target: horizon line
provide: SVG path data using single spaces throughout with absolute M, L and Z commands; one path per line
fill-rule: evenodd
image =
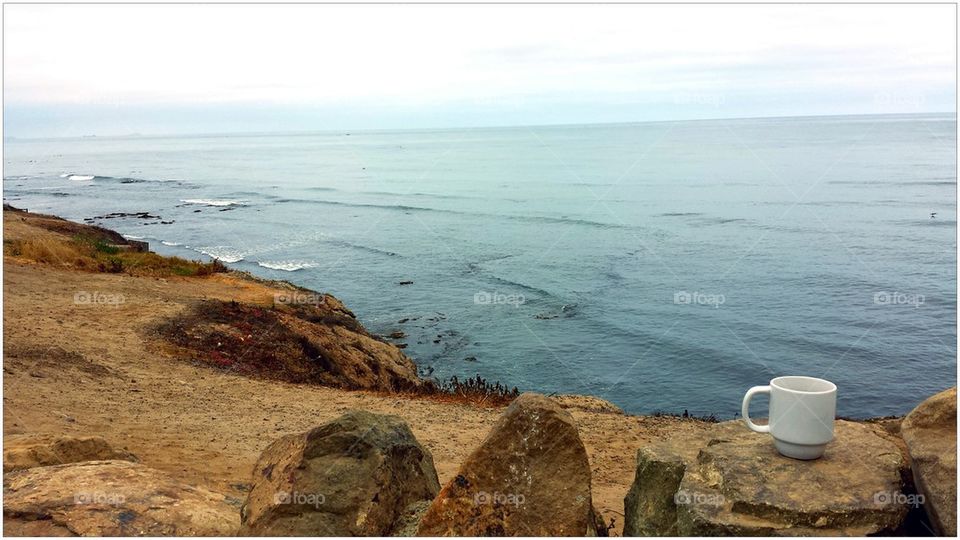
M 354 133 L 379 133 L 429 131 L 446 131 L 491 129 L 549 128 L 583 126 L 613 126 L 637 124 L 657 124 L 666 123 L 753 120 L 854 117 L 885 116 L 956 115 L 958 111 L 931 111 L 927 112 L 820 114 L 783 115 L 732 117 L 713 117 L 666 120 L 639 120 L 612 122 L 564 122 L 549 124 L 523 124 L 505 125 L 499 124 L 464 126 L 397 128 L 363 128 L 357 129 L 347 128 L 286 131 L 255 131 L 186 133 L 180 132 L 149 134 L 131 133 L 119 135 L 104 135 L 92 134 L 75 136 L 23 137 L 3 134 L 3 142 L 23 141 L 86 140 L 97 138 L 110 139 L 197 137 L 202 138 L 223 137 L 227 136 L 240 137 L 293 135 L 298 136 L 341 133 L 348 136 Z

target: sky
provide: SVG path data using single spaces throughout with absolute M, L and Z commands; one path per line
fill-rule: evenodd
M 949 5 L 98 5 L 4 5 L 4 135 L 17 137 L 383 129 L 622 122 L 801 115 L 956 112 L 956 6 Z

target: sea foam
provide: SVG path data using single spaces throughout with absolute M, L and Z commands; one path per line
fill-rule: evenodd
M 181 199 L 180 202 L 188 204 L 223 207 L 228 206 L 244 206 L 248 203 L 244 201 L 225 199 Z
M 318 264 L 314 262 L 300 261 L 259 261 L 257 264 L 262 267 L 270 269 L 286 271 L 295 271 L 308 268 L 313 268 L 318 266 Z
M 219 260 L 226 263 L 234 263 L 244 260 L 244 254 L 236 249 L 229 246 L 211 246 L 198 248 L 196 250 L 203 254 Z

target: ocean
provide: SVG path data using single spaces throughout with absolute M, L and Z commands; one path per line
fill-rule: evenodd
M 202 259 L 217 257 L 231 267 L 330 293 L 344 301 L 372 333 L 397 333 L 424 377 L 479 376 L 525 390 L 596 395 L 632 413 L 671 412 L 734 418 L 745 390 L 781 375 L 800 374 L 826 378 L 838 384 L 838 415 L 858 418 L 906 413 L 930 394 L 956 384 L 957 269 L 956 115 L 935 114 L 723 120 L 535 127 L 150 137 L 144 136 L 4 141 L 4 201 L 22 208 L 113 228 L 163 254 Z M 765 403 L 757 402 L 754 414 L 762 417 Z

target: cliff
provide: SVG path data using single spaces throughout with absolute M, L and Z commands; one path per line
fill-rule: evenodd
M 111 231 L 4 208 L 4 436 L 99 436 L 137 455 L 143 463 L 193 485 L 204 486 L 239 503 L 247 496 L 250 470 L 263 449 L 280 436 L 303 431 L 355 408 L 402 417 L 433 455 L 441 483 L 449 481 L 467 454 L 478 445 L 502 411 L 502 400 L 464 400 L 458 395 L 387 391 L 408 384 L 421 385 L 410 360 L 400 350 L 371 336 L 335 297 L 219 268 L 124 247 L 126 241 Z M 620 530 L 624 496 L 633 478 L 636 446 L 671 433 L 697 432 L 709 424 L 692 419 L 629 416 L 596 398 L 562 397 L 561 402 L 577 420 L 593 469 L 593 492 L 597 509 Z M 279 324 L 274 333 L 282 342 L 267 345 L 268 354 L 242 349 L 253 328 Z M 338 373 L 322 373 L 306 360 L 321 357 L 319 351 L 343 368 Z M 290 354 L 299 361 L 268 372 L 269 360 Z
M 402 351 L 370 334 L 344 305 L 332 296 L 231 271 L 221 265 L 158 256 L 110 231 L 4 208 L 4 464 L 14 470 L 5 475 L 5 525 L 12 534 L 129 533 L 126 522 L 98 512 L 99 520 L 88 520 L 90 507 L 78 506 L 77 495 L 97 495 L 98 483 L 109 476 L 112 490 L 126 499 L 109 509 L 137 512 L 136 523 L 157 534 L 227 534 L 241 523 L 241 508 L 274 500 L 251 497 L 264 470 L 253 470 L 265 458 L 289 464 L 297 452 L 263 453 L 274 444 L 333 424 L 351 409 L 396 419 L 367 419 L 370 425 L 403 425 L 403 437 L 391 426 L 381 452 L 397 460 L 408 452 L 437 475 L 434 487 L 445 486 L 423 526 L 455 531 L 464 524 L 438 506 L 444 500 L 485 501 L 511 492 L 515 485 L 497 471 L 505 469 L 560 482 L 565 476 L 550 471 L 576 466 L 580 498 L 568 521 L 588 532 L 622 534 L 625 516 L 635 531 L 663 521 L 665 527 L 713 527 L 726 518 L 726 506 L 707 507 L 712 513 L 695 513 L 677 502 L 678 488 L 709 490 L 694 473 L 704 467 L 686 467 L 705 456 L 741 485 L 736 498 L 724 491 L 730 505 L 751 504 L 780 492 L 738 470 L 770 442 L 735 423 L 716 424 L 692 418 L 626 415 L 605 401 L 580 395 L 535 399 L 536 407 L 504 409 L 502 400 L 460 400 L 461 394 L 438 394 L 438 388 L 417 378 L 414 364 Z M 886 455 L 902 455 L 882 473 L 909 471 L 907 449 L 899 434 L 899 419 L 878 423 L 858 423 L 853 427 Z M 477 504 L 487 530 L 508 530 L 518 523 L 537 531 L 566 530 L 558 520 L 535 523 L 527 513 Z M 389 529 L 416 530 L 433 487 L 410 503 L 405 494 L 396 494 Z M 576 453 L 564 454 L 570 445 L 533 445 L 516 425 L 535 434 L 566 425 Z M 348 463 L 340 457 L 356 453 L 349 447 L 324 447 L 324 458 L 305 453 L 303 459 Z M 819 525 L 785 505 L 781 511 L 792 518 L 776 523 L 789 533 L 797 523 Z M 564 501 L 533 497 L 566 490 L 525 493 L 525 499 L 538 508 L 550 508 Z M 650 492 L 644 463 L 659 478 L 677 472 L 661 491 Z M 766 457 L 786 479 L 798 469 L 772 454 Z M 42 519 L 44 515 L 72 516 L 88 528 Z M 897 494 L 913 495 L 909 473 L 903 483 L 890 482 Z M 400 459 L 388 474 L 403 475 L 409 460 Z M 169 493 L 178 493 L 188 506 L 170 505 Z M 498 454 L 507 444 L 527 450 Z M 661 508 L 661 514 L 643 514 L 648 508 Z M 844 482 L 836 480 L 836 492 L 843 492 Z

